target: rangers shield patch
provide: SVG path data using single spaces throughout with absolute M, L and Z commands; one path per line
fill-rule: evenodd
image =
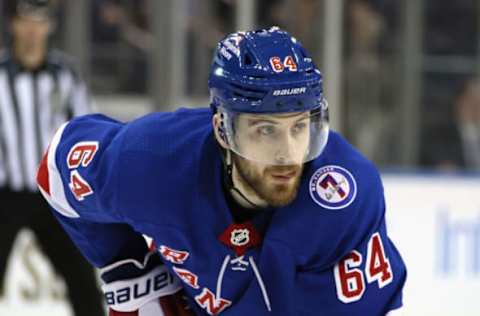
M 318 169 L 313 175 L 310 180 L 309 187 L 310 195 L 315 202 L 316 203 L 321 206 L 328 209 L 336 210 L 344 208 L 350 205 L 354 200 L 356 196 L 357 190 L 356 182 L 352 174 L 344 168 L 334 165 L 329 165 Z

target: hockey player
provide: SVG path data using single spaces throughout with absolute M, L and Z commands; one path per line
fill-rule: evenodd
M 320 315 L 339 316 L 362 315 L 375 316 L 394 315 L 402 305 L 402 290 L 406 277 L 406 269 L 399 254 L 386 233 L 384 196 L 381 180 L 375 167 L 328 126 L 328 106 L 323 93 L 321 74 L 297 40 L 278 28 L 231 34 L 220 42 L 214 55 L 209 81 L 211 109 L 182 109 L 169 113 L 155 113 L 126 124 L 98 115 L 83 116 L 62 126 L 55 135 L 38 171 L 39 186 L 66 230 L 90 262 L 101 269 L 105 296 L 113 315 Z M 152 237 L 156 246 L 156 252 L 149 252 L 142 234 Z

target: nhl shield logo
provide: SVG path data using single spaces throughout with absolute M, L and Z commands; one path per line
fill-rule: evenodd
M 309 187 L 311 198 L 319 205 L 328 209 L 336 210 L 344 208 L 350 205 L 355 199 L 357 191 L 356 181 L 350 172 L 344 168 L 334 165 L 326 166 L 319 169 L 314 173 L 310 180 Z
M 248 229 L 235 229 L 231 231 L 231 244 L 235 246 L 243 246 L 248 244 L 250 240 L 250 233 Z
M 255 227 L 252 222 L 248 221 L 249 222 L 239 223 L 240 224 L 234 223 L 230 224 L 222 233 L 218 238 L 225 245 L 235 251 L 237 256 L 243 256 L 247 250 L 251 248 L 258 247 L 261 243 L 262 237 L 257 231 Z

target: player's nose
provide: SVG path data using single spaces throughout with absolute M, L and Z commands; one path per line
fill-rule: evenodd
M 297 158 L 298 154 L 298 150 L 295 142 L 293 138 L 288 135 L 286 135 L 280 145 L 279 144 L 275 153 L 275 163 L 279 165 L 289 165 L 298 163 Z

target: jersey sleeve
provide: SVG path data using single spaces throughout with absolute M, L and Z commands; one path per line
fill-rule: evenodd
M 299 308 L 299 315 L 311 315 L 311 311 L 316 311 L 320 314 L 340 316 L 345 315 L 362 315 L 383 316 L 398 310 L 402 307 L 402 292 L 406 277 L 406 268 L 399 253 L 388 236 L 385 220 L 385 205 L 383 187 L 378 171 L 374 167 L 370 167 L 366 170 L 369 178 L 364 174 L 364 179 L 358 181 L 359 191 L 358 203 L 352 205 L 351 209 L 344 211 L 352 217 L 344 227 L 337 227 L 338 236 L 343 236 L 336 241 L 332 238 L 329 242 L 335 242 L 338 247 L 337 255 L 327 265 L 314 263 L 299 268 L 296 283 L 298 296 L 296 298 Z
M 102 267 L 117 260 L 128 258 L 143 258 L 148 249 L 144 238 L 125 223 L 124 215 L 117 211 L 119 173 L 117 168 L 119 164 L 121 146 L 126 125 L 102 115 L 87 115 L 73 120 L 61 126 L 56 133 L 39 166 L 37 180 L 40 190 L 53 209 L 55 215 L 77 246 L 88 260 L 97 267 Z
M 383 224 L 382 227 L 345 256 L 339 259 L 337 263 L 331 267 L 323 270 L 317 269 L 299 271 L 296 282 L 298 289 L 296 298 L 299 308 L 299 315 L 311 315 L 311 311 L 317 311 L 321 314 L 339 316 L 360 315 L 384 316 L 390 313 L 396 312 L 402 308 L 402 291 L 406 277 L 405 267 L 397 250 L 386 234 L 385 228 Z

